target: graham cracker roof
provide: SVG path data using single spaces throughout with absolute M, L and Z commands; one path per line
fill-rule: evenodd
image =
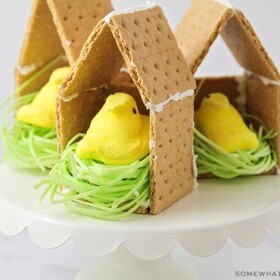
M 280 80 L 280 75 L 275 65 L 265 50 L 249 22 L 240 10 L 236 10 L 222 1 L 214 0 L 193 0 L 191 5 L 177 29 L 175 33 L 179 45 L 194 74 L 202 62 L 218 35 L 221 35 L 223 39 L 231 51 L 238 63 L 245 69 L 258 75 L 266 77 L 273 80 Z
M 88 36 L 97 22 L 113 9 L 110 0 L 34 0 L 33 6 L 18 64 L 16 68 L 16 85 L 20 85 L 41 68 L 59 55 L 66 55 L 67 59 L 61 61 L 51 69 L 30 85 L 23 91 L 20 94 L 30 93 L 39 89 L 47 82 L 49 76 L 53 69 L 68 64 L 73 65 L 74 61 L 78 58 L 81 49 Z
M 151 168 L 151 213 L 155 214 L 160 212 L 192 190 L 195 182 L 193 167 L 193 90 L 196 86 L 194 78 L 181 52 L 178 47 L 174 36 L 163 13 L 161 8 L 156 6 L 119 13 L 114 12 L 99 22 L 87 41 L 80 55 L 70 74 L 62 84 L 59 94 L 57 113 L 57 125 L 60 150 L 64 149 L 68 141 L 78 132 L 85 132 L 85 118 L 87 122 L 87 128 L 94 115 L 100 108 L 100 100 L 105 97 L 100 92 L 101 87 L 106 90 L 106 86 L 119 72 L 125 61 L 132 79 L 138 90 L 145 105 L 150 108 Z M 90 117 L 84 115 L 84 111 L 91 107 Z
M 193 0 L 191 5 L 175 33 L 177 40 L 186 60 L 188 61 L 193 73 L 195 73 L 197 69 L 202 62 L 216 38 L 220 35 L 232 53 L 236 60 L 245 70 L 245 74 L 241 84 L 241 91 L 237 88 L 246 108 L 247 112 L 261 119 L 269 129 L 278 132 L 280 131 L 280 75 L 277 68 L 263 46 L 249 22 L 241 11 L 232 7 L 226 0 Z M 279 163 L 280 155 L 280 136 L 279 132 L 274 141 Z M 222 89 L 221 79 L 217 79 L 212 81 L 215 85 L 214 89 Z M 232 84 L 231 87 L 237 87 Z

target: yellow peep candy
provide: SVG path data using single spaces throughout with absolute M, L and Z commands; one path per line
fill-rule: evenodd
M 238 149 L 243 150 L 251 150 L 257 148 L 259 145 L 259 141 L 256 134 L 247 127 L 238 111 L 231 105 L 227 97 L 221 93 L 214 93 L 203 100 L 199 109 L 195 114 L 195 121 L 197 129 L 215 143 L 221 147 L 227 152 L 232 153 Z
M 55 127 L 55 108 L 56 98 L 58 91 L 58 87 L 66 77 L 70 71 L 70 67 L 60 68 L 55 70 L 50 77 L 49 81 L 39 92 L 33 101 L 33 102 L 20 108 L 17 113 L 17 120 L 23 123 L 31 124 L 37 126 L 45 128 L 51 128 Z
M 125 93 L 116 93 L 108 97 L 104 105 L 97 115 L 93 119 L 85 137 L 79 142 L 76 152 L 77 156 L 81 158 L 85 158 L 94 159 L 102 162 L 107 165 L 127 165 L 146 156 L 149 152 L 149 117 L 140 114 L 135 101 L 133 97 Z

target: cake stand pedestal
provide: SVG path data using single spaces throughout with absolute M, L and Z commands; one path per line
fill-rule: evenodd
M 156 260 L 145 260 L 137 257 L 132 254 L 122 245 L 116 252 L 106 257 L 102 257 L 86 265 L 78 274 L 75 280 L 91 280 L 95 279 L 106 280 L 111 280 L 113 275 L 113 279 L 118 280 L 168 280 L 172 279 L 181 280 L 198 280 L 200 279 L 197 273 L 192 268 L 176 259 L 169 254 L 166 256 Z
M 5 234 L 10 236 L 17 235 L 26 228 L 29 232 L 31 237 L 36 244 L 44 248 L 54 248 L 61 245 L 71 237 L 77 248 L 88 255 L 101 258 L 92 264 L 86 266 L 77 276 L 76 280 L 139 279 L 172 279 L 176 280 L 187 279 L 195 280 L 199 278 L 195 272 L 169 255 L 177 243 L 181 244 L 187 251 L 197 256 L 209 256 L 219 251 L 224 245 L 229 237 L 242 247 L 251 248 L 258 246 L 263 240 L 268 228 L 280 234 L 280 176 L 259 176 L 226 180 L 214 179 L 201 181 L 199 188 L 159 215 L 133 215 L 126 220 L 118 221 L 104 221 L 82 216 L 71 212 L 63 205 L 50 205 L 47 199 L 42 202 L 38 201 L 43 190 L 36 191 L 31 187 L 45 177 L 38 174 L 29 174 L 15 170 L 5 165 L 0 165 L 0 230 Z

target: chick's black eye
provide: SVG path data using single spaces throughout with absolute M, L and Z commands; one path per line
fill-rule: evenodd
M 133 114 L 137 114 L 137 111 L 134 107 L 132 111 L 133 111 Z

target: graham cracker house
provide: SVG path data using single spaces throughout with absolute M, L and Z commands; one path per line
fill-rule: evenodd
M 107 96 L 118 91 L 122 91 L 134 96 L 141 114 L 150 115 L 150 128 L 151 182 L 150 207 L 141 210 L 138 212 L 157 214 L 174 203 L 192 190 L 196 181 L 193 165 L 193 95 L 196 84 L 193 76 L 177 44 L 176 40 L 160 7 L 150 4 L 144 7 L 120 12 L 112 12 L 98 23 L 86 42 L 79 58 L 75 64 L 72 71 L 63 83 L 60 89 L 57 105 L 57 122 L 59 146 L 60 151 L 64 150 L 70 139 L 78 133 L 84 133 L 88 128 L 92 119 L 103 105 Z M 109 84 L 120 71 L 125 62 L 133 83 L 116 84 Z
M 34 92 L 41 88 L 48 80 L 50 75 L 55 68 L 61 67 L 70 64 L 71 67 L 79 55 L 83 45 L 96 23 L 108 13 L 113 10 L 110 0 L 34 0 L 32 10 L 22 48 L 18 64 L 16 68 L 16 86 L 19 86 L 27 80 L 47 64 L 58 56 L 62 56 L 62 59 L 50 69 L 31 83 L 18 94 L 23 95 L 27 93 Z
M 278 132 L 275 142 L 278 158 L 280 158 L 280 73 L 262 45 L 255 32 L 243 13 L 239 10 L 233 8 L 226 0 L 193 0 L 191 5 L 175 33 L 180 48 L 194 73 L 203 61 L 208 52 L 218 35 L 220 35 L 232 53 L 236 60 L 245 71 L 243 77 L 229 77 L 207 78 L 201 89 L 199 96 L 196 101 L 196 107 L 198 107 L 202 99 L 208 94 L 212 92 L 224 92 L 235 106 L 245 106 L 248 113 L 252 114 L 260 118 L 265 123 L 268 128 Z

